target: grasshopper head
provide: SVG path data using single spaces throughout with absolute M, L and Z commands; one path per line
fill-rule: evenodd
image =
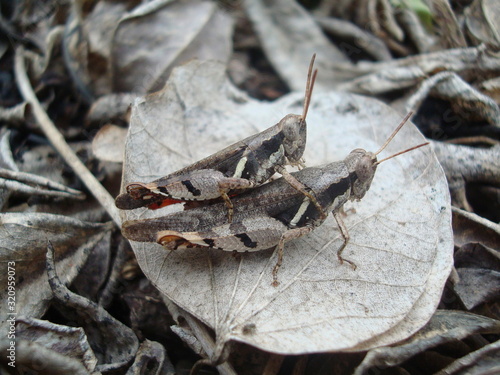
M 301 116 L 297 115 L 289 114 L 280 121 L 281 127 L 284 137 L 283 143 L 285 155 L 291 164 L 298 163 L 304 153 L 306 142 L 306 122 Z
M 352 183 L 351 189 L 351 200 L 358 200 L 362 199 L 370 187 L 377 168 L 377 158 L 375 154 L 364 150 L 365 149 L 355 149 L 349 154 L 345 160 L 345 162 L 348 168 Z

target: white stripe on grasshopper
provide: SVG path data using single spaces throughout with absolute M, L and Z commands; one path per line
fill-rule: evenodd
M 160 191 L 161 190 L 155 189 L 149 189 L 154 193 L 160 195 L 161 195 L 168 197 L 172 197 L 168 194 Z
M 182 238 L 183 238 L 193 244 L 194 244 L 205 247 L 209 247 L 209 245 L 205 242 L 203 237 L 201 236 L 196 232 L 186 232 L 182 233 L 182 231 L 180 234 Z
M 302 217 L 306 211 L 310 203 L 310 199 L 307 197 L 305 197 L 301 205 L 293 218 L 290 223 L 290 226 L 295 226 L 297 223 Z
M 247 160 L 247 157 L 242 157 L 244 158 L 241 158 L 236 167 L 235 172 L 233 176 L 235 178 L 241 178 L 241 176 L 245 168 Z
M 205 247 L 209 247 L 209 246 L 205 241 L 201 240 L 192 240 L 188 241 L 190 242 L 197 245 Z

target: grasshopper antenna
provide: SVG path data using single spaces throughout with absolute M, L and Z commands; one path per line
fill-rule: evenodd
M 313 54 L 309 67 L 308 71 L 308 75 L 306 85 L 306 87 L 304 103 L 302 118 L 302 120 L 305 120 L 307 115 L 311 99 L 313 89 L 317 74 L 317 69 L 313 71 L 314 62 L 317 54 Z
M 391 141 L 394 137 L 405 124 L 408 120 L 413 114 L 411 110 L 404 118 L 388 139 L 386 141 L 380 149 L 374 154 L 374 158 L 382 151 L 385 149 L 385 148 Z M 421 144 L 402 151 L 385 158 L 374 163 L 374 165 L 378 165 L 385 161 L 400 155 L 416 149 L 424 146 L 429 144 L 429 142 L 426 142 Z
M 382 146 L 374 155 L 375 156 L 382 152 L 392 140 L 399 131 L 405 124 L 408 120 L 413 114 L 413 113 L 411 110 L 404 118 L 398 126 L 386 141 Z
M 426 142 L 421 144 L 410 148 L 399 152 L 383 159 L 376 162 L 374 165 L 378 165 L 382 163 L 383 162 L 400 155 L 416 149 L 427 145 L 430 143 L 428 142 Z

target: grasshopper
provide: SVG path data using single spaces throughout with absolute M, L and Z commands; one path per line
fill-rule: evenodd
M 313 73 L 314 54 L 309 67 L 302 115 L 289 114 L 273 126 L 259 133 L 255 134 L 195 163 L 169 175 L 148 183 L 135 182 L 127 185 L 126 192 L 117 197 L 115 203 L 119 209 L 132 209 L 145 206 L 154 209 L 165 205 L 187 201 L 205 201 L 222 198 L 228 209 L 228 220 L 232 221 L 234 206 L 230 197 L 240 191 L 253 188 L 267 181 L 275 172 L 279 172 L 290 185 L 312 201 L 320 212 L 323 218 L 327 217 L 317 199 L 285 169 L 285 165 L 298 166 L 303 166 L 302 157 L 306 142 L 306 118 L 317 73 L 316 69 Z
M 282 262 L 285 242 L 306 235 L 325 221 L 321 213 L 308 197 L 298 192 L 281 178 L 234 197 L 235 207 L 233 222 L 227 223 L 222 203 L 210 204 L 184 212 L 178 212 L 159 218 L 129 221 L 123 223 L 122 232 L 126 238 L 134 241 L 147 242 L 157 242 L 169 250 L 175 250 L 179 248 L 216 248 L 221 250 L 242 252 L 264 250 L 275 246 L 279 256 L 273 270 L 273 285 L 278 285 L 277 274 Z M 369 189 L 379 164 L 396 156 L 428 144 L 421 144 L 378 161 L 377 156 L 388 144 L 413 113 L 409 113 L 379 150 L 374 153 L 359 149 L 353 150 L 344 160 L 331 163 L 323 166 L 306 168 L 291 174 L 314 196 L 324 211 L 332 211 L 344 241 L 337 253 L 339 263 L 348 262 L 355 270 L 356 264 L 342 257 L 342 252 L 351 238 L 339 212 L 348 200 L 361 200 Z

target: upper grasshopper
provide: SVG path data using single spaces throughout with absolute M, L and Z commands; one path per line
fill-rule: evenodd
M 232 220 L 234 207 L 230 197 L 234 191 L 250 189 L 267 181 L 275 172 L 279 172 L 292 187 L 308 197 L 320 211 L 321 207 L 314 197 L 285 169 L 285 165 L 300 166 L 304 165 L 301 160 L 306 144 L 306 119 L 317 71 L 313 72 L 314 54 L 309 67 L 302 115 L 289 114 L 273 126 L 263 131 L 231 145 L 222 150 L 180 170 L 169 175 L 148 183 L 136 182 L 127 185 L 126 192 L 118 196 L 115 202 L 117 207 L 121 209 L 132 209 L 145 206 L 156 208 L 162 205 L 192 200 L 205 201 L 222 197 L 228 208 L 228 219 Z M 323 217 L 327 216 L 322 212 Z
M 171 251 L 180 248 L 201 247 L 216 248 L 229 251 L 257 251 L 277 246 L 278 260 L 273 271 L 273 284 L 277 285 L 277 273 L 282 261 L 284 245 L 289 240 L 303 236 L 322 224 L 325 219 L 322 214 L 309 198 L 298 192 L 283 179 L 279 179 L 232 198 L 235 204 L 233 222 L 228 224 L 223 203 L 210 204 L 183 212 L 178 212 L 159 218 L 130 221 L 123 223 L 122 232 L 129 240 L 145 242 L 158 242 Z M 387 145 L 412 114 L 410 112 L 381 148 L 374 153 L 359 149 L 353 150 L 344 160 L 317 167 L 310 167 L 291 174 L 312 194 L 325 212 L 332 211 L 343 237 L 344 242 L 337 254 L 340 262 L 347 261 L 353 268 L 357 267 L 350 261 L 342 258 L 341 254 L 349 240 L 349 235 L 340 215 L 339 211 L 348 200 L 361 200 L 370 187 L 378 165 L 382 162 L 400 154 L 425 145 L 426 143 L 411 148 L 379 161 L 376 157 Z

